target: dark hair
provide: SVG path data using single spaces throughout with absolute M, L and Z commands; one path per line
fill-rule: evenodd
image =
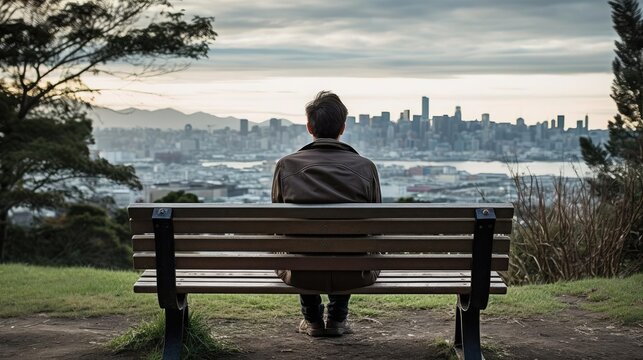
M 311 125 L 313 131 L 313 135 L 317 138 L 336 138 L 340 135 L 340 131 L 346 120 L 348 110 L 337 95 L 329 91 L 322 91 L 317 94 L 315 99 L 306 105 L 306 113 L 308 121 Z

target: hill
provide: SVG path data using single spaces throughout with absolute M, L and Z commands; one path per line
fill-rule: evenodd
M 186 114 L 175 109 L 169 108 L 154 110 L 145 110 L 134 108 L 128 108 L 120 110 L 116 110 L 100 107 L 95 107 L 89 112 L 89 116 L 93 121 L 94 128 L 149 128 L 172 129 L 183 129 L 186 124 L 190 124 L 194 129 L 211 130 L 221 129 L 228 127 L 235 130 L 239 130 L 239 119 L 234 117 L 221 117 L 203 112 L 197 112 L 190 114 Z M 268 126 L 269 119 L 259 123 L 249 121 L 249 128 L 255 125 L 264 126 Z M 290 120 L 282 119 L 282 125 L 286 126 L 291 124 Z

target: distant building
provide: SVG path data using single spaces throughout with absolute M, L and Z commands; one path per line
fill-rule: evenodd
M 410 121 L 410 110 L 407 109 L 407 110 L 402 111 L 400 114 L 400 120 L 403 120 Z
M 588 132 L 589 128 L 589 124 L 588 126 L 589 120 L 589 118 L 587 114 L 585 116 L 585 130 L 587 130 Z
M 490 116 L 488 113 L 484 113 L 481 115 L 481 119 L 483 128 L 485 128 L 489 127 L 490 121 Z
M 422 99 L 422 115 L 421 113 L 422 119 L 427 120 L 429 119 L 429 98 L 425 96 L 423 96 Z
M 370 115 L 368 114 L 360 114 L 359 117 L 359 125 L 363 127 L 367 127 L 370 126 Z
M 390 116 L 390 112 L 383 111 L 382 113 L 381 111 L 381 118 L 384 123 L 387 124 L 391 121 Z
M 240 119 L 240 135 L 243 136 L 247 136 L 249 128 L 248 129 L 249 123 L 247 119 Z
M 456 106 L 455 115 L 454 117 L 456 122 L 458 122 L 462 121 L 461 106 Z
M 270 129 L 275 131 L 279 131 L 281 129 L 282 123 L 281 119 L 273 118 L 271 118 L 269 124 Z
M 557 128 L 563 130 L 564 130 L 565 122 L 565 116 L 563 115 L 558 115 L 557 118 Z

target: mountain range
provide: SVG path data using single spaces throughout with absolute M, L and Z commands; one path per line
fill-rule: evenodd
M 240 127 L 239 118 L 231 117 L 221 117 L 203 112 L 197 112 L 190 114 L 186 114 L 177 110 L 170 108 L 155 110 L 145 110 L 134 108 L 128 108 L 120 110 L 113 110 L 108 108 L 98 107 L 94 107 L 89 113 L 89 117 L 92 118 L 94 128 L 147 128 L 174 129 L 183 129 L 186 124 L 190 124 L 193 129 L 210 130 L 224 129 L 226 127 L 238 131 Z M 259 123 L 249 121 L 249 128 L 255 125 L 264 126 L 268 126 L 270 119 Z M 283 127 L 292 124 L 288 119 L 281 119 Z

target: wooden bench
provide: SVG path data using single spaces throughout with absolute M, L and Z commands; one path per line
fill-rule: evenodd
M 512 228 L 513 206 L 509 204 L 417 204 L 338 204 L 316 205 L 272 204 L 228 205 L 214 204 L 132 204 L 128 209 L 133 237 L 134 267 L 144 271 L 133 287 L 136 293 L 157 293 L 160 307 L 165 309 L 166 325 L 164 359 L 178 359 L 182 346 L 183 333 L 188 321 L 187 293 L 283 294 L 318 293 L 285 285 L 275 274 L 276 269 L 310 270 L 382 270 L 380 277 L 374 285 L 351 290 L 352 294 L 457 294 L 455 334 L 455 345 L 460 347 L 465 359 L 481 359 L 479 322 L 481 310 L 486 308 L 489 294 L 505 294 L 508 288 L 497 272 L 508 269 L 509 237 Z M 323 253 L 315 257 L 297 252 Z M 363 253 L 348 256 L 332 253 Z

